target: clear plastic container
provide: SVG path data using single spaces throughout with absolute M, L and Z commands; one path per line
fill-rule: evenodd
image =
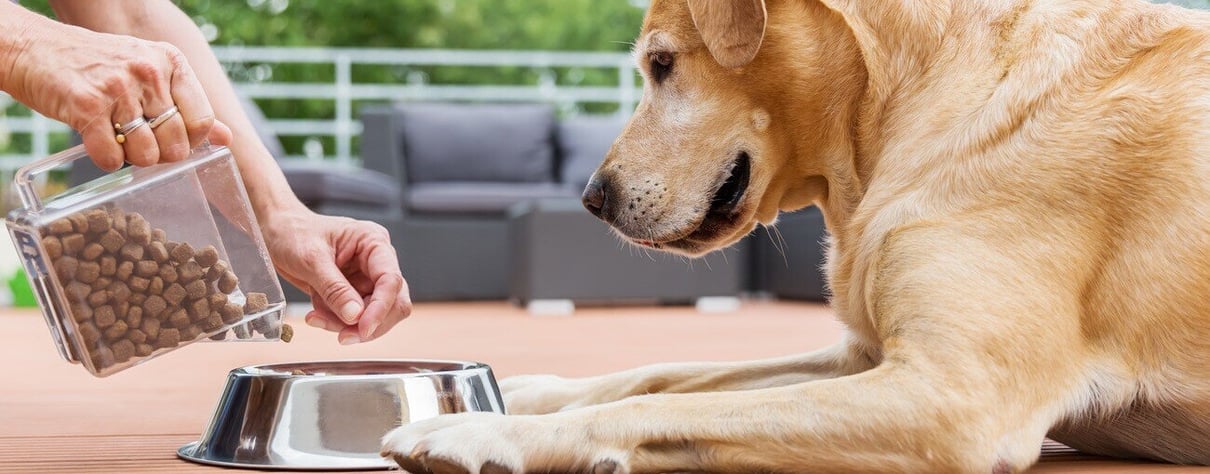
M 37 177 L 65 164 L 88 157 L 81 145 L 30 164 L 17 171 L 14 181 L 24 207 L 11 212 L 5 220 L 60 354 L 69 362 L 81 364 L 94 375 L 104 377 L 200 340 L 273 340 L 280 339 L 284 298 L 231 152 L 225 147 L 200 147 L 185 161 L 148 167 L 129 167 L 43 199 L 33 186 Z

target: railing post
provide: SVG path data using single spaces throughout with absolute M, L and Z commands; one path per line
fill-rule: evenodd
M 635 82 L 635 75 L 634 66 L 631 60 L 627 59 L 619 62 L 618 68 L 619 106 L 618 114 L 620 118 L 627 119 L 632 115 L 635 107 L 636 99 L 634 94 Z
M 32 115 L 32 128 L 31 132 L 32 146 L 32 152 L 34 159 L 45 157 L 50 155 L 49 146 L 49 140 L 50 126 L 49 119 L 38 113 L 34 112 Z
M 338 54 L 335 59 L 336 75 L 336 158 L 340 165 L 351 165 L 352 105 L 352 87 L 351 68 L 352 60 L 348 54 Z

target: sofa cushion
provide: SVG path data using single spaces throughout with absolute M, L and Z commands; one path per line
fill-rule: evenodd
M 620 134 L 625 124 L 620 118 L 610 117 L 575 117 L 564 120 L 558 126 L 557 140 L 560 159 L 560 181 L 572 188 L 582 190 L 587 184 L 592 174 L 602 161 L 615 140 Z
M 540 104 L 421 104 L 403 104 L 400 108 L 402 145 L 409 181 L 413 183 L 452 181 L 471 182 L 475 181 L 529 183 L 553 181 L 555 176 L 553 141 L 555 115 L 552 107 Z
M 299 199 L 310 206 L 335 203 L 380 206 L 387 208 L 398 208 L 402 206 L 402 193 L 397 183 L 385 174 L 370 170 L 338 167 L 330 164 L 284 160 L 279 162 L 289 184 Z
M 409 206 L 412 212 L 419 213 L 480 213 L 505 214 L 510 207 L 520 202 L 537 199 L 565 197 L 570 198 L 578 198 L 580 192 L 556 183 L 487 183 L 467 182 L 416 183 L 409 188 L 408 195 Z

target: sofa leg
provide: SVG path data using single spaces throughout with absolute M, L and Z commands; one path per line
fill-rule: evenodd
M 575 303 L 569 299 L 535 299 L 528 302 L 526 306 L 527 311 L 532 315 L 537 316 L 569 316 L 575 312 Z
M 696 300 L 695 307 L 698 312 L 705 313 L 717 313 L 732 312 L 738 310 L 741 302 L 739 298 L 730 296 L 722 297 L 717 296 L 715 297 L 701 297 Z

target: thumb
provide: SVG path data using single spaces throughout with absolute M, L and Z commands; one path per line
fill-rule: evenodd
M 361 296 L 352 286 L 345 277 L 333 263 L 325 262 L 318 266 L 307 283 L 312 289 L 313 295 L 321 299 L 325 305 L 329 308 L 346 324 L 351 325 L 356 323 L 364 308 Z

